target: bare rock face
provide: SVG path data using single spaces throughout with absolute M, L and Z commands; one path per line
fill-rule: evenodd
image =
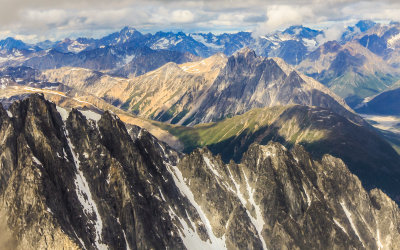
M 5 116 L 2 109 L 2 133 L 12 136 L 1 146 L 5 148 L 16 158 L 9 161 L 2 161 L 1 168 L 1 209 L 8 217 L 7 224 L 14 233 L 18 243 L 18 247 L 30 249 L 77 248 L 97 249 L 112 248 L 116 249 L 133 248 L 180 248 L 184 246 L 178 234 L 178 230 L 168 215 L 171 211 L 183 218 L 190 215 L 190 210 L 184 215 L 180 207 L 186 200 L 180 195 L 175 186 L 169 187 L 173 182 L 169 173 L 163 167 L 165 176 L 161 177 L 157 170 L 158 166 L 148 159 L 157 160 L 147 156 L 141 147 L 140 140 L 133 141 L 126 130 L 124 124 L 112 114 L 107 113 L 96 123 L 88 120 L 80 113 L 74 110 L 70 113 L 67 120 L 63 121 L 57 111 L 55 105 L 46 101 L 41 96 L 35 95 L 28 99 L 10 106 L 12 118 Z M 173 207 L 163 206 L 161 196 L 178 201 Z M 12 134 L 6 132 L 8 123 L 12 123 Z M 157 144 L 160 150 L 162 144 Z M 175 158 L 171 155 L 171 161 Z
M 0 228 L 8 232 L 8 238 L 0 237 L 0 243 L 6 247 L 23 249 L 250 249 L 400 249 L 400 212 L 398 206 L 380 190 L 365 191 L 357 177 L 351 174 L 343 162 L 326 154 L 321 161 L 316 161 L 300 146 L 296 146 L 290 151 L 277 142 L 263 146 L 252 144 L 239 164 L 232 162 L 224 164 L 219 156 L 214 156 L 206 149 L 198 149 L 189 155 L 184 155 L 173 150 L 140 127 L 125 126 L 113 113 L 105 112 L 98 121 L 89 120 L 78 111 L 72 109 L 67 118 L 59 114 L 60 109 L 39 95 L 33 95 L 27 99 L 13 103 L 8 111 L 0 107 Z
M 226 65 L 222 70 L 208 91 L 207 95 L 193 114 L 183 124 L 194 124 L 212 122 L 220 120 L 224 118 L 244 113 L 254 108 L 269 107 L 279 105 L 297 104 L 309 106 L 316 106 L 330 109 L 339 114 L 357 123 L 362 124 L 363 122 L 358 116 L 354 114 L 344 101 L 320 83 L 298 72 L 281 60 L 277 58 L 272 58 L 258 57 L 252 49 L 244 48 L 229 58 Z
M 227 165 L 222 164 L 220 159 L 212 156 L 209 152 L 202 150 L 195 151 L 181 162 L 183 176 L 187 178 L 189 184 L 200 204 L 212 217 L 211 225 L 222 235 L 232 235 L 231 227 L 223 225 L 229 224 L 226 213 L 234 214 L 239 207 L 245 211 L 240 219 L 241 223 L 248 223 L 247 228 L 256 230 L 255 236 L 261 240 L 261 245 L 270 249 L 347 249 L 351 248 L 360 249 L 397 248 L 399 243 L 399 211 L 398 206 L 379 190 L 375 189 L 368 193 L 363 188 L 357 177 L 352 175 L 341 160 L 328 155 L 324 156 L 321 162 L 312 161 L 308 153 L 300 146 L 296 146 L 291 153 L 278 143 L 271 143 L 266 146 L 254 144 L 248 150 L 240 164 L 231 163 Z M 226 194 L 219 196 L 222 189 L 226 193 L 234 195 L 235 199 L 229 199 Z M 382 209 L 382 205 L 389 208 L 394 213 L 389 215 Z M 396 229 L 383 238 L 383 233 L 391 228 Z M 213 204 L 221 204 L 222 199 L 226 204 L 220 207 Z M 206 186 L 213 190 L 205 191 Z M 196 192 L 197 188 L 203 192 Z M 386 220 L 388 224 L 381 222 Z M 386 236 L 387 242 L 383 242 Z M 237 240 L 243 239 L 238 236 Z M 247 240 L 252 239 L 246 236 Z

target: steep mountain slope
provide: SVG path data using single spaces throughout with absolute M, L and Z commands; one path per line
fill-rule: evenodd
M 341 36 L 340 41 L 340 43 L 344 44 L 345 43 L 353 40 L 359 38 L 357 37 L 362 36 L 362 34 L 367 32 L 373 28 L 379 25 L 375 22 L 370 20 L 360 20 L 353 26 L 348 26 Z
M 225 66 L 227 59 L 223 54 L 217 54 L 201 61 L 178 65 L 170 63 L 156 70 L 139 77 L 132 79 L 126 87 L 122 87 L 117 85 L 106 94 L 106 98 L 121 89 L 123 93 L 120 98 L 121 102 L 121 107 L 140 116 L 173 123 L 177 123 L 187 114 L 196 109 L 199 103 L 204 99 L 208 89 L 210 88 L 223 67 Z
M 198 150 L 185 156 L 175 152 L 142 129 L 135 127 L 128 130 L 118 118 L 107 112 L 97 122 L 88 120 L 74 109 L 64 120 L 58 113 L 56 106 L 35 95 L 24 101 L 13 104 L 7 113 L 0 105 L 0 134 L 3 139 L 0 145 L 0 213 L 5 221 L 5 227 L 15 235 L 8 243 L 16 243 L 16 248 L 97 249 L 187 248 L 192 249 L 245 249 L 318 248 L 395 249 L 399 247 L 400 238 L 400 212 L 398 206 L 377 188 L 367 193 L 357 178 L 349 172 L 341 160 L 328 155 L 324 156 L 321 161 L 313 161 L 303 147 L 297 146 L 290 152 L 277 142 L 266 146 L 252 145 L 239 164 L 231 163 L 226 165 L 206 150 Z
M 391 23 L 387 25 L 376 25 L 365 34 L 364 34 L 357 40 L 360 44 L 368 49 L 372 52 L 384 59 L 394 67 L 398 68 L 400 65 L 400 60 L 398 56 L 400 52 L 400 23 Z
M 359 118 L 355 117 L 350 108 L 338 97 L 321 84 L 314 80 L 299 73 L 279 59 L 259 57 L 255 56 L 255 52 L 246 48 L 236 53 L 228 59 L 226 66 L 222 69 L 212 86 L 208 91 L 207 96 L 199 106 L 183 124 L 194 124 L 215 121 L 231 116 L 243 113 L 253 108 L 268 107 L 277 105 L 298 104 L 324 107 L 328 108 L 353 120 L 361 122 Z
M 190 34 L 191 37 L 198 42 L 207 46 L 208 52 L 209 54 L 206 56 L 211 56 L 212 54 L 219 53 L 223 53 L 226 55 L 231 55 L 238 50 L 244 47 L 254 45 L 254 47 L 260 48 L 261 50 L 267 46 L 269 42 L 259 41 L 254 38 L 250 32 L 239 32 L 237 33 L 225 33 L 216 35 L 212 33 L 198 33 Z
M 161 32 L 157 32 L 144 43 L 151 48 L 157 50 L 162 49 L 166 49 L 175 51 L 188 52 L 194 55 L 204 57 L 208 57 L 212 55 L 209 51 L 208 47 L 202 43 L 198 42 L 189 35 L 182 32 L 175 33 L 171 32 L 163 32 L 159 31 Z
M 6 50 L 10 51 L 14 49 L 27 49 L 30 47 L 20 40 L 17 40 L 13 38 L 9 37 L 5 39 L 0 41 L 0 50 Z
M 260 38 L 262 40 L 270 41 L 271 43 L 260 55 L 266 55 L 270 57 L 277 57 L 282 58 L 286 62 L 292 65 L 296 65 L 306 58 L 307 54 L 314 50 L 319 44 L 318 38 L 324 38 L 324 32 L 312 29 L 302 26 L 292 26 L 281 32 L 278 31 Z M 259 50 L 256 46 L 255 51 Z
M 361 113 L 374 114 L 389 115 L 393 115 L 400 116 L 400 88 L 397 88 L 397 89 L 386 91 L 376 96 L 369 101 L 365 103 L 359 108 L 358 107 L 357 112 Z
M 347 103 L 352 107 L 358 104 L 364 98 L 368 96 L 374 95 L 382 91 L 395 82 L 399 75 L 399 71 L 393 68 L 381 58 L 362 46 L 356 42 L 351 42 L 341 45 L 336 41 L 326 43 L 310 54 L 298 67 L 299 71 L 311 76 L 323 83 L 334 92 L 346 100 Z
M 397 82 L 387 90 L 375 96 L 357 107 L 357 112 L 365 114 L 393 115 L 400 116 L 400 82 Z
M 129 79 L 118 77 L 113 77 L 109 75 L 104 73 L 83 68 L 67 67 L 62 67 L 64 68 L 46 70 L 42 72 L 38 79 L 42 81 L 59 82 L 63 84 L 76 90 L 92 94 L 101 97 L 103 97 L 106 92 L 115 85 L 119 85 L 128 80 Z
M 197 125 L 193 127 L 183 127 L 160 124 L 183 142 L 185 146 L 185 152 L 190 152 L 195 148 L 207 146 L 214 154 L 221 154 L 222 159 L 227 162 L 233 159 L 238 162 L 253 142 L 265 144 L 271 140 L 279 142 L 289 148 L 297 144 L 303 145 L 315 158 L 319 159 L 325 154 L 330 154 L 343 160 L 348 166 L 350 170 L 360 178 L 367 189 L 378 187 L 384 190 L 394 199 L 400 201 L 400 192 L 398 188 L 400 184 L 400 157 L 384 138 L 368 126 L 359 126 L 329 110 L 313 107 L 295 105 L 293 106 L 279 106 L 270 108 L 254 109 L 242 115 L 237 116 L 215 123 Z

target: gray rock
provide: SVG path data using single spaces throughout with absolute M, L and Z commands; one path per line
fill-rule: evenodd
M 263 248 L 274 249 L 396 249 L 400 247 L 400 212 L 398 206 L 380 190 L 365 191 L 357 177 L 351 174 L 343 162 L 339 159 L 326 155 L 319 161 L 312 160 L 309 154 L 300 146 L 296 146 L 290 151 L 280 144 L 272 142 L 265 146 L 253 144 L 244 155 L 241 163 L 224 164 L 219 156 L 214 156 L 206 149 L 199 149 L 187 155 L 176 152 L 139 127 L 127 127 L 112 113 L 106 111 L 98 122 L 89 120 L 75 109 L 71 111 L 67 120 L 63 121 L 54 104 L 44 100 L 41 95 L 33 95 L 27 99 L 15 102 L 9 109 L 13 117 L 0 106 L 0 215 L 15 239 L 11 239 L 18 249 L 165 249 L 211 249 L 259 249 Z

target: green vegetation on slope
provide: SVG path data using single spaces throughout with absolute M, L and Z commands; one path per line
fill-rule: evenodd
M 180 139 L 184 144 L 186 152 L 189 152 L 196 148 L 216 144 L 238 136 L 245 132 L 249 134 L 255 133 L 259 128 L 267 126 L 279 116 L 287 107 L 279 106 L 275 106 L 277 107 L 261 109 L 263 108 L 254 109 L 242 115 L 231 117 L 216 123 L 200 124 L 193 127 L 178 126 L 162 123 L 164 124 L 157 123 L 156 125 L 166 130 Z
M 352 71 L 348 71 L 344 74 L 335 78 L 331 78 L 327 76 L 319 80 L 330 88 L 336 94 L 345 99 L 349 106 L 353 107 L 362 101 L 366 97 L 375 95 L 383 91 L 388 87 L 392 85 L 398 78 L 388 74 L 383 74 L 378 72 L 374 75 L 366 75 L 358 72 Z
M 156 125 L 177 137 L 184 144 L 185 152 L 190 152 L 195 148 L 207 146 L 215 154 L 220 154 L 222 159 L 226 162 L 233 160 L 238 162 L 244 153 L 252 143 L 266 144 L 270 141 L 277 141 L 290 148 L 295 144 L 301 144 L 312 154 L 314 158 L 319 159 L 325 154 L 330 154 L 341 159 L 349 166 L 350 170 L 360 178 L 367 189 L 379 187 L 400 201 L 400 192 L 397 188 L 400 184 L 400 156 L 384 138 L 378 132 L 368 125 L 360 126 L 326 109 L 296 105 L 291 106 L 254 109 L 244 114 L 223 120 L 219 122 L 186 127 L 167 124 L 160 124 Z

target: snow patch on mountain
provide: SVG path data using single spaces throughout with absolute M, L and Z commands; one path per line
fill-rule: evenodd
M 162 38 L 157 41 L 151 46 L 151 49 L 159 50 L 160 49 L 167 49 L 173 46 L 175 46 L 183 40 L 184 39 L 176 39 L 174 38 L 170 39 L 164 38 Z
M 262 235 L 262 232 L 265 222 L 262 215 L 260 206 L 255 203 L 254 196 L 255 190 L 251 188 L 249 184 L 248 179 L 245 173 L 243 173 L 246 184 L 246 188 L 249 196 L 249 203 L 254 207 L 256 215 L 256 219 L 252 216 L 250 216 L 250 218 L 258 233 L 258 234 L 263 246 L 263 249 L 267 249 L 266 243 Z
M 393 36 L 389 39 L 387 40 L 387 44 L 388 48 L 394 49 L 400 45 L 399 43 L 400 39 L 400 33 L 398 34 L 397 34 Z
M 78 53 L 86 49 L 89 46 L 86 44 L 82 44 L 75 40 L 75 41 L 72 42 L 68 47 L 68 51 L 75 53 Z
M 83 210 L 91 224 L 95 230 L 95 244 L 98 249 L 108 249 L 107 245 L 101 243 L 102 232 L 103 228 L 103 223 L 96 204 L 93 198 L 90 190 L 89 185 L 83 173 L 80 168 L 80 164 L 79 155 L 74 151 L 74 147 L 68 135 L 68 133 L 65 129 L 65 135 L 67 139 L 68 145 L 72 155 L 77 172 L 75 180 L 76 192 L 78 199 L 83 207 Z M 93 217 L 93 215 L 95 219 L 89 219 Z
M 181 194 L 185 196 L 195 208 L 202 221 L 206 228 L 208 235 L 210 239 L 210 243 L 199 240 L 194 235 L 190 236 L 183 237 L 184 243 L 189 249 L 196 248 L 206 243 L 205 248 L 201 247 L 198 249 L 226 249 L 225 236 L 221 238 L 217 238 L 214 233 L 211 225 L 209 220 L 202 209 L 200 205 L 195 201 L 194 196 L 190 188 L 185 182 L 182 174 L 178 167 L 165 163 L 169 172 L 170 172 L 178 189 L 180 190 Z M 191 244 L 196 243 L 195 246 Z
M 191 34 L 191 37 L 198 42 L 199 42 L 210 48 L 215 49 L 223 49 L 224 47 L 223 45 L 219 45 L 214 43 L 210 43 L 200 34 Z M 213 42 L 216 42 L 217 40 L 217 38 L 215 37 L 213 37 Z
M 96 121 L 96 122 L 100 120 L 101 118 L 101 114 L 99 114 L 91 110 L 78 110 L 88 119 L 90 119 Z
M 364 247 L 366 247 L 365 246 L 356 227 L 354 222 L 352 218 L 353 216 L 353 215 L 348 209 L 345 203 L 345 202 L 342 201 L 340 204 L 342 206 L 343 210 L 344 211 L 347 218 L 353 230 Z
M 203 155 L 203 158 L 207 166 L 212 172 L 214 175 L 220 178 L 221 178 L 221 176 L 217 171 L 214 165 L 206 155 Z
M 66 121 L 69 115 L 69 112 L 65 109 L 59 106 L 56 106 L 56 108 L 59 113 L 61 117 L 64 122 Z

